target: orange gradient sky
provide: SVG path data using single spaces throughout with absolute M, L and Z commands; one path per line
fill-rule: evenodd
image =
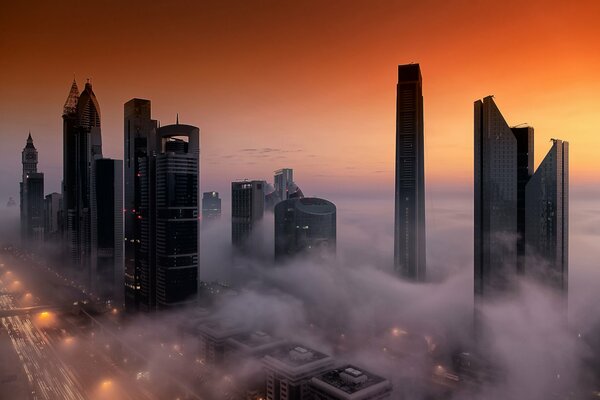
M 62 109 L 74 73 L 81 88 L 89 76 L 101 106 L 104 156 L 123 159 L 123 103 L 135 96 L 153 100 L 153 116 L 164 124 L 174 123 L 177 111 L 181 122 L 201 127 L 201 189 L 225 191 L 233 178 L 272 178 L 272 170 L 291 166 L 304 192 L 313 195 L 361 188 L 389 193 L 393 191 L 396 65 L 401 63 L 420 62 L 424 81 L 427 186 L 459 183 L 464 189 L 472 185 L 473 101 L 493 93 L 509 124 L 530 123 L 536 132 L 536 165 L 550 147 L 549 138 L 560 138 L 571 142 L 571 184 L 591 187 L 600 182 L 600 24 L 600 2 L 501 1 L 214 1 L 108 1 L 12 2 L 3 5 L 0 20 L 0 195 L 17 199 L 20 176 L 20 155 L 29 129 L 40 154 L 40 170 L 46 173 L 46 192 L 59 191 L 62 174 Z

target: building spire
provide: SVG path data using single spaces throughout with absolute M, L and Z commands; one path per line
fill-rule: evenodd
M 28 136 L 27 141 L 28 143 L 33 142 L 30 130 Z
M 75 78 L 74 78 L 71 86 L 69 94 L 63 108 L 63 116 L 65 116 L 75 112 L 76 110 L 77 104 L 79 97 L 79 92 Z
M 176 117 L 176 125 L 180 124 L 179 123 L 179 116 L 177 112 Z

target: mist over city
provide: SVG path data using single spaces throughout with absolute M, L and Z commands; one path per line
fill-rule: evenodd
M 110 2 L 96 4 L 27 2 L 5 5 L 0 17 L 0 156 L 0 399 L 21 400 L 193 400 L 409 400 L 600 399 L 600 164 L 596 157 L 600 58 L 596 53 L 599 4 L 483 3 L 316 1 L 303 2 Z

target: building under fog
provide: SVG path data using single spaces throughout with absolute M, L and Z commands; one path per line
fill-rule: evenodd
M 44 232 L 45 240 L 60 240 L 61 226 L 62 195 L 58 193 L 54 192 L 45 196 L 44 207 Z
M 126 308 L 131 311 L 139 308 L 140 304 L 148 306 L 154 300 L 149 298 L 154 294 L 153 274 L 149 273 L 149 260 L 148 249 L 141 251 L 142 241 L 142 221 L 141 216 L 142 198 L 149 201 L 147 192 L 142 193 L 142 179 L 140 166 L 154 150 L 157 121 L 151 118 L 151 104 L 150 100 L 135 98 L 124 104 L 124 163 L 123 167 L 124 191 L 124 259 Z
M 231 190 L 232 210 L 232 244 L 237 247 L 242 246 L 247 240 L 256 224 L 262 219 L 264 214 L 265 191 L 266 182 L 261 180 L 245 180 L 241 181 L 232 182 Z
M 526 189 L 526 211 L 525 238 L 527 259 L 533 264 L 527 269 L 532 273 L 565 293 L 568 289 L 568 255 L 569 187 L 568 160 L 569 156 L 568 143 L 554 138 L 551 148 L 527 184 Z
M 386 379 L 351 365 L 347 365 L 342 367 L 333 369 L 311 379 L 310 383 L 311 399 L 316 400 L 376 400 L 391 399 L 392 387 L 391 383 Z
M 334 254 L 336 247 L 336 208 L 334 204 L 326 200 L 318 198 L 293 198 L 280 202 L 275 208 L 275 259 L 281 259 L 302 253 L 309 254 L 325 253 Z
M 532 127 L 509 127 L 491 96 L 475 102 L 475 121 L 474 228 L 474 269 L 476 299 L 487 298 L 507 292 L 515 275 L 538 271 L 538 276 L 553 276 L 557 286 L 566 291 L 568 278 L 568 144 L 559 140 L 555 141 L 552 148 L 537 170 L 533 173 L 534 136 Z
M 425 215 L 424 154 L 423 102 L 422 89 L 422 78 L 419 64 L 398 65 L 396 140 L 395 204 L 394 261 L 394 268 L 397 274 L 409 280 L 422 281 L 426 279 L 425 228 Z
M 91 286 L 93 293 L 104 301 L 109 301 L 114 305 L 122 307 L 124 303 L 124 281 L 123 248 L 124 244 L 123 231 L 123 161 L 102 158 L 95 160 L 92 172 L 91 204 L 92 214 L 91 224 L 92 242 L 91 275 Z
M 213 191 L 209 192 L 204 192 L 202 199 L 202 221 L 208 221 L 220 218 L 221 214 L 221 200 L 218 192 Z
M 31 245 L 44 239 L 44 175 L 37 172 L 38 156 L 37 148 L 35 148 L 31 134 L 29 134 L 24 148 L 22 152 L 22 180 L 20 184 L 20 209 L 21 237 L 23 244 Z
M 266 400 L 300 400 L 309 398 L 310 394 L 309 383 L 312 378 L 324 372 L 333 367 L 334 361 L 332 357 L 313 349 L 294 343 L 289 343 L 272 350 L 263 358 L 262 362 L 266 372 Z

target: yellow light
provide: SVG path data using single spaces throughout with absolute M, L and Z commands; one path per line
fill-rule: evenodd
M 112 381 L 110 380 L 103 380 L 101 384 L 101 388 L 106 390 L 112 387 Z

